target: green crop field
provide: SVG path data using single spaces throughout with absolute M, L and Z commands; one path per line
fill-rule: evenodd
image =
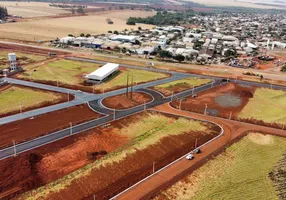
M 27 64 L 44 60 L 48 57 L 38 55 L 28 54 L 16 52 L 17 60 L 18 58 L 17 62 L 21 64 Z M 8 53 L 12 53 L 11 52 L 5 51 L 0 51 L 0 69 L 3 69 L 8 67 L 9 66 L 8 61 Z
M 255 91 L 254 95 L 243 109 L 239 115 L 238 117 L 241 119 L 248 119 L 252 118 L 258 120 L 263 120 L 264 122 L 271 123 L 278 123 L 285 124 L 286 122 L 286 93 L 285 91 L 275 90 L 264 88 L 259 88 Z
M 56 61 L 50 62 L 47 64 L 40 66 L 36 68 L 30 67 L 32 68 L 26 68 L 26 72 L 22 74 L 18 77 L 21 78 L 30 79 L 37 81 L 37 80 L 42 81 L 47 81 L 60 82 L 60 83 L 73 85 L 74 84 L 78 84 L 82 83 L 84 74 L 88 74 L 92 72 L 100 67 L 100 65 L 86 62 L 82 62 L 69 60 L 58 60 Z
M 72 86 L 75 85 L 83 85 L 84 81 L 84 76 L 98 69 L 101 65 L 96 64 L 92 63 L 68 60 L 57 60 L 49 63 L 38 67 L 32 67 L 26 68 L 26 71 L 19 76 L 19 78 L 36 81 L 49 81 L 56 82 L 58 81 L 59 85 L 63 84 Z M 158 79 L 167 77 L 168 75 L 166 74 L 134 69 L 124 69 L 126 70 L 121 70 L 115 75 L 101 84 L 95 86 L 94 88 L 97 90 L 110 90 L 122 87 L 126 85 L 127 75 L 129 75 L 129 82 L 131 85 L 131 76 L 133 76 L 133 84 L 139 84 L 145 82 L 152 81 Z M 84 86 L 85 87 L 91 89 L 93 86 Z
M 257 133 L 251 133 L 231 146 L 223 153 L 207 163 L 184 179 L 176 183 L 160 194 L 156 199 L 177 199 L 184 200 L 191 199 L 195 200 L 216 199 L 238 200 L 245 199 L 267 199 L 272 200 L 279 199 L 273 183 L 268 175 L 282 158 L 286 150 L 286 139 L 269 135 L 264 135 Z
M 28 88 L 24 88 L 16 86 L 12 86 L 7 89 L 0 91 L 0 115 L 12 112 L 19 111 L 20 113 L 20 108 L 21 106 L 23 110 L 26 109 L 39 106 L 44 103 L 51 102 L 55 103 L 59 102 L 62 98 L 63 97 L 59 94 L 54 93 L 50 92 L 45 92 L 37 90 L 33 90 Z
M 172 94 L 174 90 L 174 93 L 178 93 L 192 88 L 195 87 L 209 83 L 212 80 L 208 79 L 204 79 L 192 77 L 189 78 L 178 80 L 171 82 L 155 86 L 154 89 L 161 92 L 165 95 L 167 96 Z

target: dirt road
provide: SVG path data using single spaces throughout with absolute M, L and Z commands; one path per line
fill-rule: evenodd
M 279 136 L 286 137 L 286 131 L 277 129 L 234 121 L 229 120 L 200 114 L 177 110 L 170 107 L 168 103 L 155 108 L 155 110 L 158 110 L 162 112 L 172 112 L 172 113 L 188 117 L 215 122 L 222 126 L 225 132 L 221 137 L 205 146 L 201 149 L 203 153 L 195 155 L 195 159 L 191 161 L 183 159 L 162 171 L 128 191 L 123 194 L 116 199 L 126 200 L 131 199 L 147 199 L 154 196 L 157 192 L 165 188 L 179 180 L 187 174 L 193 171 L 202 165 L 225 148 L 233 143 L 238 140 L 250 131 L 254 131 L 258 132 L 271 134 Z

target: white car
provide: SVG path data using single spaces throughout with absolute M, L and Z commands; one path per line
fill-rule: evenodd
M 194 159 L 194 155 L 190 153 L 190 155 L 189 153 L 186 157 L 187 160 L 193 160 Z

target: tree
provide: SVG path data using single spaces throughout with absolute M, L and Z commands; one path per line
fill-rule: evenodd
M 137 45 L 141 45 L 141 42 L 139 40 L 135 40 L 135 43 L 133 44 Z
M 77 10 L 77 13 L 81 14 L 85 14 L 84 10 L 83 10 L 82 6 L 79 6 Z
M 133 21 L 129 21 L 129 20 L 125 23 L 128 25 L 135 25 L 137 24 Z
M 1 7 L 0 5 L 0 19 L 4 19 L 8 16 L 8 12 L 6 7 Z
M 119 32 L 115 30 L 113 33 L 118 35 L 119 33 Z
M 142 30 L 142 29 L 139 25 L 138 30 Z
M 159 53 L 160 58 L 163 59 L 168 58 L 172 58 L 172 53 L 168 51 L 164 50 L 161 50 Z
M 109 29 L 108 33 L 112 33 L 111 29 L 110 31 Z
M 73 34 L 68 34 L 69 37 L 74 37 Z
M 80 37 L 84 37 L 85 35 L 86 34 L 82 33 L 81 32 Z
M 181 62 L 185 60 L 185 56 L 184 56 L 180 54 L 177 55 L 173 57 L 173 58 L 178 61 Z
M 73 6 L 72 8 L 72 12 L 71 10 L 72 14 L 75 14 L 75 11 Z
M 86 34 L 85 37 L 91 37 L 91 34 Z

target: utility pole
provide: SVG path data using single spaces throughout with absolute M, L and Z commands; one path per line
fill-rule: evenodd
M 195 150 L 197 148 L 197 144 L 198 140 L 196 137 L 195 144 Z
M 116 118 L 116 111 L 117 110 L 113 109 L 113 120 L 117 119 Z
M 173 101 L 174 91 L 172 91 L 171 99 L 171 103 Z
M 128 98 L 128 90 L 129 84 L 128 86 L 129 82 L 129 73 L 127 71 L 127 78 L 126 91 L 126 98 Z
M 193 84 L 192 94 L 194 94 L 194 90 L 195 86 Z
M 93 95 L 95 91 L 95 84 L 93 82 Z
M 179 106 L 179 110 L 181 110 L 182 99 L 180 99 Z
M 146 99 L 144 102 L 144 112 L 146 109 Z
M 229 120 L 231 120 L 232 116 L 232 112 L 230 112 Z
M 68 91 L 68 103 L 69 101 L 69 96 L 70 96 Z
M 153 160 L 153 175 L 155 172 L 155 162 Z
M 133 97 L 133 74 L 131 77 L 131 91 L 130 98 L 132 101 Z
M 13 140 L 13 147 L 14 153 L 14 157 L 18 156 L 17 155 L 16 147 L 15 140 Z
M 72 129 L 72 122 L 68 123 L 70 124 L 70 135 L 72 135 L 73 134 Z
M 205 104 L 204 116 L 205 115 L 207 114 L 207 104 Z
M 273 78 L 271 81 L 271 90 L 273 87 Z
M 214 82 L 213 81 L 211 87 L 215 86 L 214 85 Z

